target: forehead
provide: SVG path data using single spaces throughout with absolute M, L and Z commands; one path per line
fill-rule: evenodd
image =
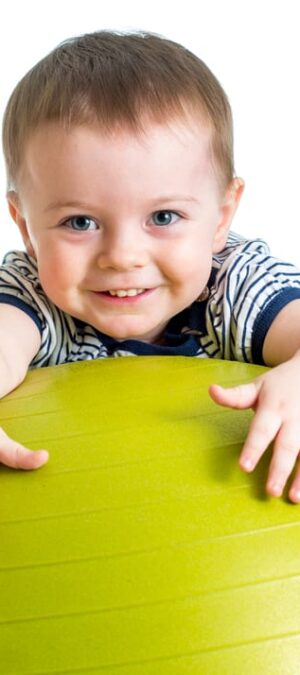
M 59 183 L 67 186 L 91 177 L 105 173 L 106 180 L 111 172 L 111 180 L 115 182 L 126 181 L 130 176 L 138 183 L 141 176 L 147 177 L 151 186 L 155 177 L 160 177 L 166 182 L 172 182 L 197 175 L 199 180 L 213 175 L 211 144 L 211 132 L 209 126 L 198 119 L 193 118 L 188 121 L 182 119 L 171 121 L 165 124 L 145 123 L 142 130 L 138 132 L 126 129 L 115 129 L 105 133 L 99 125 L 75 126 L 68 129 L 57 123 L 48 123 L 41 126 L 31 134 L 24 148 L 24 158 L 20 173 L 20 187 L 29 183 L 39 190 L 50 186 L 52 180 L 59 188 Z

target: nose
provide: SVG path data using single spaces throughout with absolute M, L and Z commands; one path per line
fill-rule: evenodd
M 107 233 L 103 236 L 101 244 L 101 249 L 98 253 L 97 264 L 100 269 L 111 269 L 119 271 L 126 271 L 137 267 L 141 267 L 145 266 L 147 259 L 147 252 L 143 235 L 134 231 L 129 232 L 126 228 L 120 228 L 118 231 Z

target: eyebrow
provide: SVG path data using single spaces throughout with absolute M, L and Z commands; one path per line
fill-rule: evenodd
M 183 202 L 190 202 L 199 204 L 199 199 L 190 195 L 183 195 L 176 194 L 172 195 L 160 195 L 153 201 L 158 202 L 165 202 L 163 203 L 180 201 Z
M 92 210 L 92 206 L 83 202 L 75 201 L 58 201 L 56 202 L 51 202 L 44 210 L 44 212 L 46 212 L 60 208 L 74 208 L 82 210 L 83 209 Z

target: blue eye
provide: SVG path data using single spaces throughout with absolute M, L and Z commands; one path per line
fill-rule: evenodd
M 174 224 L 179 217 L 177 213 L 170 211 L 165 210 L 161 210 L 154 213 L 153 213 L 152 217 L 153 221 L 156 226 L 166 226 Z
M 86 216 L 75 216 L 73 217 L 68 219 L 65 223 L 69 228 L 78 231 L 82 232 L 85 231 L 95 230 L 97 229 L 97 225 L 93 219 Z

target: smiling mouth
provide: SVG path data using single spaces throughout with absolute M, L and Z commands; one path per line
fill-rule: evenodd
M 137 302 L 141 299 L 148 297 L 148 295 L 152 294 L 155 288 L 130 288 L 126 289 L 111 289 L 104 291 L 94 291 L 95 294 L 108 301 L 118 303 L 128 303 Z

